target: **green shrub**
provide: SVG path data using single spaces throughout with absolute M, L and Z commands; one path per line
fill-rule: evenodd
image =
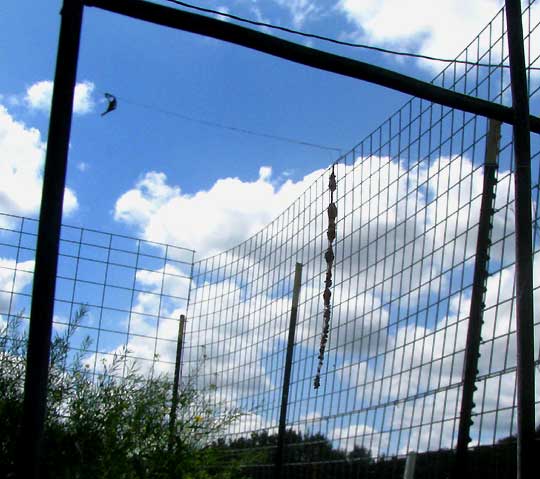
M 127 349 L 115 355 L 109 363 L 104 361 L 101 370 L 94 376 L 89 367 L 84 364 L 82 353 L 74 353 L 69 347 L 71 338 L 87 311 L 84 307 L 76 313 L 71 325 L 52 339 L 49 376 L 48 403 L 43 454 L 45 477 L 58 478 L 96 479 L 169 478 L 198 479 L 240 477 L 236 465 L 229 463 L 225 466 L 220 460 L 215 449 L 208 446 L 215 435 L 242 416 L 240 410 L 228 408 L 210 401 L 208 390 L 197 388 L 197 371 L 193 372 L 178 390 L 178 416 L 171 429 L 170 417 L 173 383 L 169 375 L 143 374 L 138 369 L 137 363 L 129 360 Z M 21 420 L 24 379 L 26 333 L 22 331 L 20 318 L 10 318 L 0 334 L 0 477 L 8 477 L 14 471 L 15 439 Z M 87 350 L 91 342 L 86 338 L 80 350 Z

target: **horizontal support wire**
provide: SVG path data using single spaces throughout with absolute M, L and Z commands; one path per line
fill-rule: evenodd
M 509 107 L 456 92 L 389 70 L 370 64 L 301 45 L 229 22 L 141 0 L 85 0 L 85 5 L 102 9 L 159 25 L 203 35 L 239 45 L 304 65 L 376 84 L 446 106 L 512 124 L 514 123 L 513 112 Z M 530 116 L 531 132 L 540 133 L 540 118 Z

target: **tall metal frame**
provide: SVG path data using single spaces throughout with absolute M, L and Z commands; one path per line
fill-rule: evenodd
M 533 467 L 535 420 L 534 332 L 533 309 L 533 277 L 531 183 L 531 156 L 528 89 L 525 66 L 525 59 L 521 10 L 521 2 L 517 0 L 505 0 L 507 22 L 512 100 L 515 120 L 513 126 L 515 165 L 514 185 L 515 195 L 516 305 L 517 359 L 517 479 L 522 479 L 535 476 Z
M 533 334 L 532 307 L 532 248 L 530 170 L 530 131 L 540 134 L 540 118 L 529 115 L 521 20 L 521 3 L 517 0 L 506 0 L 513 103 L 512 108 L 451 91 L 392 71 L 276 38 L 269 35 L 226 22 L 139 0 L 64 0 L 62 15 L 45 166 L 32 300 L 24 397 L 24 418 L 19 442 L 18 473 L 21 478 L 40 478 L 39 464 L 46 406 L 46 397 L 60 229 L 79 47 L 84 6 L 92 6 L 138 19 L 219 39 L 312 67 L 388 87 L 435 103 L 511 124 L 514 128 L 516 167 L 516 251 L 518 366 L 518 478 L 527 477 L 524 471 L 531 458 L 534 429 L 534 373 L 532 349 Z
M 39 465 L 45 418 L 49 360 L 54 308 L 54 302 L 63 204 L 76 77 L 83 12 L 84 6 L 82 0 L 66 0 L 63 6 L 51 109 L 42 194 L 33 286 L 26 366 L 22 425 L 17 447 L 17 470 L 20 478 L 40 478 Z

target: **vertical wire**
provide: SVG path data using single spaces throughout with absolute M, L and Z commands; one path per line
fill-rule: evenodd
M 7 310 L 8 318 L 13 316 L 12 310 L 14 303 L 13 299 L 15 294 L 16 286 L 16 279 L 19 266 L 20 255 L 21 251 L 22 238 L 24 229 L 24 224 L 25 218 L 19 217 L 21 218 L 17 218 L 19 224 L 20 224 L 18 232 L 18 240 L 16 249 L 15 266 L 14 264 L 13 278 L 11 282 L 11 287 L 9 293 L 9 301 Z M 6 342 L 10 341 L 9 340 L 9 320 L 5 324 Z

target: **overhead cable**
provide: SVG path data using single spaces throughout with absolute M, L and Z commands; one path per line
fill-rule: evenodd
M 272 29 L 308 38 L 320 40 L 343 46 L 365 49 L 375 51 L 386 54 L 409 57 L 445 63 L 454 63 L 479 67 L 496 68 L 501 67 L 506 69 L 510 66 L 502 63 L 488 63 L 465 60 L 444 58 L 409 52 L 398 51 L 370 45 L 339 40 L 329 37 L 317 34 L 309 33 L 264 22 L 249 19 L 225 12 L 191 4 L 178 0 L 165 0 L 171 3 L 198 11 L 224 17 L 241 22 L 260 27 Z M 534 67 L 528 66 L 527 70 L 540 70 L 540 67 Z
M 138 107 L 183 119 L 184 120 L 200 124 L 214 128 L 223 129 L 253 136 L 262 137 L 270 139 L 308 147 L 315 148 L 328 151 L 332 151 L 342 155 L 342 149 L 335 147 L 309 142 L 299 139 L 281 136 L 234 126 L 224 124 L 199 118 L 193 117 L 174 111 L 164 109 L 154 106 L 129 100 L 118 95 L 116 98 L 124 103 L 130 104 Z

